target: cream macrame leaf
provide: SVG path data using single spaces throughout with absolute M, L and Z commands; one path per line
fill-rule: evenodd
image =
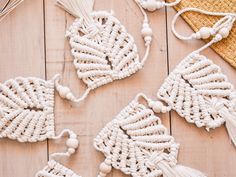
M 11 139 L 16 139 L 21 142 L 31 142 L 42 141 L 46 139 L 54 136 L 54 117 L 53 113 L 54 103 L 54 81 L 52 80 L 47 81 L 37 78 L 30 78 L 17 77 L 19 78 L 7 80 L 5 83 L 0 83 L 0 138 L 4 138 L 7 137 Z
M 167 130 L 161 122 L 160 118 L 154 115 L 154 112 L 136 100 L 134 100 L 125 108 L 124 108 L 116 118 L 105 126 L 95 139 L 94 144 L 96 149 L 104 153 L 106 160 L 101 164 L 99 177 L 104 176 L 110 172 L 111 166 L 119 170 L 128 175 L 134 176 L 157 177 L 165 176 L 172 177 L 177 177 L 175 176 L 183 177 L 187 174 L 192 174 L 188 177 L 196 176 L 197 177 L 203 177 L 203 174 L 192 169 L 176 165 L 179 146 L 175 141 L 173 137 L 169 135 Z M 186 169 L 184 170 L 180 170 L 178 169 Z
M 58 5 L 69 13 L 77 18 L 67 31 L 66 37 L 68 37 L 71 48 L 71 52 L 74 58 L 74 64 L 79 78 L 86 84 L 87 88 L 83 95 L 77 99 L 74 95 L 69 94 L 68 99 L 78 103 L 85 99 L 88 95 L 90 91 L 104 85 L 119 79 L 122 79 L 130 76 L 135 73 L 143 67 L 149 55 L 152 38 L 152 33 L 147 16 L 142 7 L 137 3 L 144 17 L 141 33 L 145 44 L 145 53 L 140 61 L 137 47 L 133 38 L 119 20 L 113 16 L 112 12 L 110 13 L 103 11 L 92 11 L 94 3 L 94 0 L 57 0 Z
M 132 36 L 127 32 L 125 28 L 114 16 L 109 13 L 105 12 L 93 12 L 92 15 L 94 21 L 94 25 L 86 28 L 86 26 L 83 19 L 77 19 L 72 25 L 67 32 L 67 35 L 70 39 L 71 50 L 74 57 L 74 64 L 77 71 L 78 77 L 82 79 L 86 83 L 88 87 L 93 89 L 117 79 L 121 79 L 129 76 L 134 73 L 142 67 L 141 63 L 139 61 L 139 57 L 136 45 Z
M 164 101 L 182 117 L 184 117 L 187 121 L 191 123 L 195 123 L 199 127 L 205 127 L 209 129 L 218 127 L 225 123 L 226 119 L 229 119 L 229 117 L 236 120 L 235 107 L 235 99 L 236 101 L 235 91 L 232 84 L 228 81 L 226 76 L 222 73 L 220 67 L 216 65 L 210 60 L 204 56 L 197 54 L 191 54 L 182 61 L 174 70 L 165 81 L 161 87 L 158 92 L 158 98 Z

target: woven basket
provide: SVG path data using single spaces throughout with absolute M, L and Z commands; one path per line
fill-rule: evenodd
M 174 7 L 178 11 L 184 8 L 189 7 L 195 7 L 209 11 L 216 12 L 235 12 L 236 14 L 236 0 L 182 0 L 180 4 Z M 228 62 L 236 69 L 236 25 L 234 25 L 229 37 L 214 45 L 212 47 L 224 60 Z M 185 21 L 189 24 L 194 31 L 198 31 L 201 27 L 206 26 L 211 26 L 220 18 L 218 17 L 210 16 L 201 14 L 194 12 L 187 12 L 182 15 L 182 16 Z M 174 1 L 172 0 L 167 0 L 170 1 Z

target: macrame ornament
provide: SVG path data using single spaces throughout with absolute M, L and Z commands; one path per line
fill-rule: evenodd
M 68 146 L 67 152 L 63 153 L 55 153 L 50 156 L 50 161 L 49 159 L 48 163 L 42 170 L 38 171 L 35 177 L 81 177 L 73 172 L 72 170 L 64 166 L 55 160 L 56 157 L 68 157 L 75 153 L 75 152 L 78 147 L 79 141 L 78 143 L 77 135 L 72 131 L 68 129 L 66 129 L 62 131 L 62 132 L 59 136 L 52 138 L 55 139 L 60 139 L 63 135 L 63 134 L 67 133 L 69 136 L 68 140 L 66 142 L 67 148 Z
M 5 17 L 13 10 L 21 3 L 25 0 L 1 0 L 0 5 L 0 21 L 3 20 L 4 16 Z
M 186 40 L 191 39 L 206 39 L 213 35 L 213 39 L 203 47 L 193 52 L 180 62 L 165 80 L 165 81 L 158 91 L 157 96 L 160 100 L 164 101 L 167 105 L 166 107 L 159 101 L 152 103 L 152 107 L 156 107 L 156 112 L 165 112 L 174 109 L 180 116 L 185 118 L 187 122 L 196 124 L 197 127 L 205 127 L 207 130 L 214 129 L 225 123 L 230 137 L 236 146 L 236 93 L 233 86 L 222 72 L 219 66 L 218 66 L 205 56 L 199 54 L 202 50 L 228 36 L 234 22 L 236 18 L 236 14 L 214 13 L 208 12 L 193 8 L 188 8 L 179 12 L 174 18 L 172 24 L 172 28 L 175 35 L 180 39 Z M 185 37 L 177 33 L 174 26 L 177 18 L 179 15 L 188 11 L 193 11 L 211 15 L 226 16 L 221 19 L 212 27 L 203 27 L 199 32 L 195 33 L 188 37 Z
M 94 140 L 94 145 L 97 150 L 102 152 L 105 156 L 105 161 L 101 164 L 99 169 L 100 171 L 98 177 L 104 177 L 111 171 L 112 167 L 119 170 L 128 175 L 135 177 L 175 177 L 204 177 L 205 175 L 198 171 L 184 166 L 177 165 L 177 160 L 179 145 L 175 141 L 173 137 L 169 135 L 168 131 L 161 121 L 159 117 L 155 116 L 154 111 L 138 101 L 141 96 L 142 97 L 146 98 L 144 94 L 140 94 L 111 121 L 104 127 Z
M 54 96 L 56 89 L 63 98 L 67 98 L 73 101 L 73 97 L 70 93 L 70 89 L 68 87 L 64 87 L 59 84 L 59 75 L 56 75 L 53 79 L 46 81 L 42 79 L 33 77 L 23 78 L 25 77 L 18 77 L 14 79 L 10 79 L 0 84 L 0 138 L 8 138 L 22 142 L 30 142 L 43 141 L 47 139 L 51 139 L 55 136 L 54 123 L 55 119 L 54 114 Z
M 94 0 L 58 0 L 58 5 L 77 18 L 68 30 L 66 35 L 69 39 L 72 54 L 74 58 L 74 65 L 77 71 L 77 75 L 87 85 L 87 89 L 81 98 L 73 101 L 79 102 L 86 98 L 90 91 L 115 80 L 126 78 L 135 73 L 142 68 L 148 56 L 152 38 L 152 31 L 149 26 L 147 17 L 145 15 L 143 24 L 142 33 L 145 42 L 146 52 L 141 62 L 140 61 L 137 47 L 133 38 L 126 30 L 117 18 L 114 17 L 112 13 L 101 11 L 93 11 Z
M 36 177 L 59 177 L 63 176 L 70 177 L 80 177 L 74 174 L 73 172 L 54 160 L 55 157 L 62 156 L 69 156 L 75 153 L 79 143 L 76 134 L 72 131 L 68 129 L 63 130 L 57 137 L 55 133 L 54 120 L 55 122 L 54 113 L 54 94 L 56 89 L 62 95 L 67 92 L 63 91 L 69 89 L 58 84 L 59 80 L 59 75 L 55 75 L 53 79 L 46 81 L 42 79 L 33 77 L 23 78 L 25 77 L 18 77 L 14 79 L 10 79 L 0 84 L 0 138 L 7 138 L 19 141 L 20 142 L 34 142 L 43 141 L 47 139 L 51 139 L 53 140 L 60 139 L 64 134 L 68 134 L 69 138 L 66 143 L 67 147 L 67 151 L 63 153 L 56 153 L 52 154 L 47 166 L 44 169 L 37 173 Z

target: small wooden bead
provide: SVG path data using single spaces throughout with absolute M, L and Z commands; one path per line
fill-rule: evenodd
M 70 138 L 75 139 L 77 138 L 77 135 L 74 133 L 70 135 Z
M 152 37 L 150 36 L 146 36 L 144 39 L 146 44 L 150 44 L 151 40 L 152 42 Z
M 147 9 L 147 10 L 152 12 L 156 10 L 157 8 L 157 4 L 156 0 L 147 0 L 147 1 L 142 3 L 142 7 L 145 9 Z
M 156 9 L 161 9 L 163 6 L 164 8 L 164 6 L 163 2 L 157 1 L 156 4 Z
M 159 113 L 162 111 L 163 105 L 161 102 L 157 101 L 158 102 L 151 101 L 150 103 L 149 101 L 149 105 L 153 110 L 154 112 Z
M 74 154 L 75 153 L 75 149 L 73 148 L 69 148 L 68 151 L 69 154 Z
M 74 97 L 72 93 L 67 93 L 66 98 L 66 99 L 71 100 L 75 99 L 74 98 Z
M 202 39 L 206 39 L 210 37 L 211 35 L 211 29 L 207 27 L 202 27 L 199 31 L 200 36 Z
M 166 113 L 168 111 L 167 108 L 168 107 L 163 106 L 161 110 L 162 113 Z
M 106 174 L 100 172 L 98 176 L 99 177 L 106 177 Z
M 218 34 L 219 34 L 224 38 L 228 37 L 229 33 L 229 29 L 227 28 L 223 28 L 219 30 Z
M 108 165 L 104 162 L 100 164 L 100 171 L 105 174 L 108 174 L 111 170 L 112 169 L 111 165 Z
M 145 25 L 144 23 L 142 31 L 142 36 L 144 37 L 148 36 L 152 36 L 153 33 L 151 28 L 150 28 L 148 24 Z
M 70 89 L 68 87 L 64 87 L 60 86 L 62 87 L 58 87 L 58 90 L 61 97 L 66 98 L 67 94 L 70 93 Z
M 75 150 L 78 146 L 79 142 L 77 139 L 73 139 L 71 138 L 67 140 L 66 145 L 70 148 L 74 148 Z

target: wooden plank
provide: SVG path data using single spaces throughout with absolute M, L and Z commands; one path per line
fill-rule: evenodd
M 105 124 L 112 120 L 134 97 L 139 92 L 143 92 L 149 96 L 154 96 L 158 87 L 167 75 L 167 63 L 165 17 L 165 11 L 163 9 L 158 12 L 150 14 L 151 23 L 154 31 L 154 39 L 151 54 L 146 64 L 144 69 L 140 71 L 136 74 L 126 79 L 112 83 L 97 89 L 91 93 L 85 101 L 79 105 L 75 106 L 68 102 L 63 100 L 57 96 L 56 99 L 56 107 L 55 111 L 57 132 L 59 132 L 64 128 L 71 128 L 79 135 L 80 143 L 79 152 L 70 159 L 61 161 L 66 165 L 71 168 L 79 174 L 83 176 L 96 176 L 98 171 L 98 167 L 104 158 L 102 154 L 96 151 L 93 147 L 93 140 L 97 134 Z M 69 86 L 77 95 L 81 95 L 85 88 L 84 84 L 78 79 L 73 65 L 68 42 L 64 37 L 66 29 L 73 22 L 74 18 L 55 6 L 56 0 L 45 0 L 46 20 L 46 39 L 47 77 L 51 78 L 54 74 L 59 73 L 63 75 L 62 83 Z M 115 12 L 116 16 L 127 28 L 127 29 L 134 37 L 140 50 L 142 56 L 144 52 L 144 48 L 142 39 L 140 33 L 142 20 L 142 16 L 137 7 L 132 1 L 97 0 L 95 4 L 95 9 L 111 11 L 111 9 Z M 49 147 L 50 153 L 65 149 L 63 140 L 56 143 L 51 141 Z M 125 176 L 120 172 L 114 171 L 108 176 L 114 176 L 118 177 Z M 169 126 L 168 115 L 164 115 L 163 119 L 166 125 Z
M 236 159 L 235 147 L 231 144 L 224 126 L 208 133 L 206 130 L 197 128 L 193 125 L 188 124 L 184 119 L 179 117 L 175 112 L 173 112 L 171 122 L 172 132 L 174 136 L 181 145 L 179 157 L 179 162 L 182 164 L 191 166 L 204 172 L 209 176 L 214 177 L 223 177 L 236 176 L 236 172 L 234 168 L 235 167 Z M 168 18 L 168 47 L 169 55 L 170 71 L 186 56 L 193 51 L 201 47 L 204 43 L 200 41 L 189 41 L 189 42 L 178 40 L 172 33 L 170 28 L 171 24 L 171 20 L 176 12 L 172 9 L 170 9 L 167 16 Z M 235 85 L 236 83 L 235 77 L 236 71 L 215 53 L 210 49 L 208 49 L 202 53 L 211 59 L 222 68 L 222 71 L 228 76 L 230 81 Z M 188 26 L 183 20 L 179 20 L 177 27 L 179 32 L 186 35 L 193 33 Z
M 43 78 L 45 73 L 44 50 L 44 41 L 43 4 L 43 0 L 34 0 L 34 2 L 30 1 L 25 1 L 0 23 L 0 37 L 1 41 L 0 48 L 0 79 L 2 83 L 5 80 L 19 76 L 35 76 Z M 47 161 L 47 142 L 35 143 L 20 143 L 6 139 L 0 139 L 0 176 L 9 177 L 31 177 L 35 175 L 35 173 L 45 165 Z

